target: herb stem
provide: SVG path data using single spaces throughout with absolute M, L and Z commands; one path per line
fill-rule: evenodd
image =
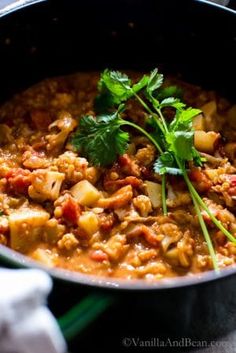
M 162 123 L 164 127 L 166 133 L 168 133 L 169 132 L 167 127 L 165 119 L 162 113 L 161 109 L 154 107 L 156 110 L 162 121 Z
M 154 119 L 159 127 L 163 134 L 167 133 L 168 131 L 164 118 L 161 111 L 160 110 L 156 110 L 159 115 L 161 119 L 161 121 L 160 122 L 157 116 L 149 107 L 138 94 L 134 92 L 134 95 L 139 102 Z M 166 193 L 166 176 L 164 175 L 162 175 L 161 191 L 162 197 L 162 204 L 163 214 L 166 215 L 167 215 Z M 152 136 L 148 134 L 149 136 L 148 138 L 152 141 L 155 146 L 154 140 L 155 139 L 151 140 Z M 158 149 L 161 154 L 163 153 L 162 149 Z
M 216 219 L 216 217 L 212 214 L 207 206 L 195 189 L 188 177 L 187 173 L 186 173 L 184 174 L 183 175 L 185 180 L 192 195 L 194 195 L 195 198 L 199 204 L 206 212 L 212 221 L 222 232 L 231 242 L 236 243 L 236 240 L 232 234 L 224 227 L 220 221 Z
M 211 258 L 212 258 L 213 266 L 217 273 L 219 269 L 215 253 L 209 233 L 201 213 L 199 206 L 199 203 L 203 207 L 208 214 L 211 219 L 224 234 L 232 241 L 236 242 L 236 241 L 233 237 L 223 226 L 212 214 L 201 198 L 198 194 L 190 181 L 186 172 L 178 158 L 176 156 L 176 161 L 183 173 L 183 176 L 188 187 L 190 192 L 199 221 L 204 237 L 206 241 Z M 165 215 L 167 214 L 166 199 L 166 181 L 165 175 L 162 175 L 162 194 L 163 214 Z M 158 114 L 162 122 L 165 132 L 168 133 L 168 128 L 166 124 L 165 119 L 160 109 L 154 106 L 154 107 Z M 204 208 L 203 206 L 204 203 Z
M 166 130 L 164 130 L 162 125 L 157 116 L 149 107 L 137 93 L 134 93 L 134 95 L 139 102 L 146 110 L 154 119 L 156 122 L 158 126 L 164 135 L 165 131 Z
M 197 192 L 194 194 L 193 189 L 195 191 L 194 187 L 189 179 L 185 168 L 177 157 L 175 157 L 177 163 L 183 174 L 183 177 L 187 185 L 194 205 L 199 221 L 205 240 L 206 241 L 209 253 L 212 259 L 213 266 L 215 271 L 219 273 L 219 269 L 217 260 L 213 246 L 209 233 L 204 220 L 202 216 L 201 211 L 199 207 L 199 198 L 201 199 Z M 212 215 L 209 210 L 209 216 Z M 204 202 L 203 202 L 207 209 L 208 209 L 207 207 Z M 196 198 L 196 193 L 197 193 L 198 198 L 197 196 Z
M 121 121 L 120 125 L 128 125 L 134 128 L 146 136 L 154 145 L 161 154 L 163 153 L 163 151 L 162 149 L 156 140 L 147 132 L 142 128 L 134 123 L 131 122 L 126 120 L 122 120 L 124 121 Z
M 199 221 L 204 237 L 206 241 L 209 252 L 212 259 L 213 266 L 215 271 L 218 273 L 219 273 L 219 269 L 217 260 L 215 252 L 213 246 L 212 241 L 210 237 L 209 233 L 203 218 L 197 201 L 195 197 L 192 193 L 190 189 L 189 189 L 194 205 Z
M 129 121 L 125 120 L 121 122 L 121 125 L 128 125 L 134 128 L 145 135 L 154 145 L 160 153 L 161 154 L 164 152 L 156 140 L 147 132 L 139 126 Z M 165 175 L 162 175 L 162 185 L 161 189 L 162 195 L 162 206 L 164 215 L 168 214 L 167 213 L 166 196 L 166 179 Z

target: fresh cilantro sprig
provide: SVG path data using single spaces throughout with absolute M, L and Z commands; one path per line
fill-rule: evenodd
M 129 134 L 120 128 L 123 122 L 119 117 L 120 110 L 117 110 L 114 114 L 101 115 L 96 119 L 92 116 L 84 116 L 80 121 L 78 132 L 74 135 L 72 139 L 72 143 L 76 149 L 80 150 L 94 165 L 101 165 L 105 166 L 111 164 L 117 157 L 117 155 L 121 155 L 125 153 L 129 139 Z
M 124 109 L 124 105 L 120 105 L 118 109 L 115 113 L 99 115 L 98 117 L 88 116 L 84 116 L 80 119 L 79 126 L 71 141 L 74 147 L 82 153 L 93 164 L 99 166 L 107 166 L 114 162 L 118 156 L 124 154 L 128 147 L 129 134 L 125 131 L 120 128 L 125 125 L 129 126 L 137 130 L 148 138 L 155 146 L 161 154 L 162 150 L 157 141 L 145 130 L 141 127 L 127 120 L 121 119 L 121 113 Z
M 115 71 L 111 71 L 106 69 L 101 75 L 98 85 L 98 89 L 99 93 L 95 100 L 95 108 L 97 112 L 101 113 L 108 112 L 111 107 L 117 106 L 126 101 L 134 96 L 146 86 L 149 79 L 148 75 L 144 75 L 138 83 L 133 84 L 126 74 Z
M 198 166 L 202 165 L 201 156 L 194 146 L 194 133 L 191 120 L 202 111 L 198 109 L 187 107 L 181 100 L 182 91 L 175 86 L 163 87 L 164 76 L 155 69 L 148 75 L 144 75 L 139 82 L 133 84 L 131 80 L 126 74 L 106 69 L 101 75 L 98 85 L 98 95 L 95 101 L 95 109 L 101 114 L 96 117 L 90 116 L 85 116 L 80 119 L 78 128 L 72 139 L 72 144 L 95 165 L 106 166 L 114 162 L 118 155 L 122 155 L 127 149 L 129 138 L 129 133 L 121 128 L 126 125 L 132 127 L 148 138 L 156 148 L 159 155 L 154 164 L 154 171 L 162 176 L 162 203 L 163 213 L 167 215 L 166 194 L 166 174 L 179 175 L 183 177 L 190 193 L 209 252 L 211 256 L 214 269 L 218 272 L 218 264 L 211 238 L 201 212 L 202 209 L 206 211 L 212 221 L 232 242 L 236 243 L 236 239 L 211 212 L 194 187 L 188 176 L 187 171 L 189 160 Z M 131 98 L 135 98 L 142 106 L 148 114 L 147 123 L 148 131 L 140 126 L 128 120 L 122 119 L 122 113 L 125 108 L 124 104 Z M 174 118 L 169 122 L 167 118 L 168 109 L 172 111 Z

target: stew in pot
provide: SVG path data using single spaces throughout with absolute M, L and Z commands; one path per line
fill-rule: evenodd
M 51 267 L 64 268 L 89 274 L 130 279 L 139 278 L 158 280 L 164 277 L 189 275 L 236 264 L 236 220 L 235 215 L 236 191 L 236 106 L 211 91 L 207 91 L 174 78 L 165 79 L 156 69 L 148 75 L 129 73 L 130 78 L 122 73 L 106 70 L 101 75 L 97 73 L 80 73 L 65 77 L 47 79 L 15 97 L 0 108 L 0 243 L 24 254 Z

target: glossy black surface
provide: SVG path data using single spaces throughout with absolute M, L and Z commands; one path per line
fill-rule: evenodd
M 158 66 L 165 72 L 181 73 L 184 79 L 202 85 L 206 88 L 215 89 L 236 102 L 235 90 L 236 74 L 235 66 L 236 58 L 236 19 L 235 14 L 217 7 L 189 0 L 174 1 L 140 0 L 92 0 L 82 1 L 70 0 L 70 7 L 67 0 L 52 0 L 39 3 L 3 17 L 0 20 L 1 101 L 11 97 L 15 93 L 46 77 L 70 73 L 81 70 L 94 70 L 108 67 L 124 69 L 148 69 Z M 112 328 L 109 321 L 113 316 L 120 324 L 122 336 L 125 329 L 135 333 L 148 332 L 162 335 L 204 337 L 217 337 L 236 327 L 236 274 L 227 277 L 185 287 L 147 290 L 120 290 L 118 294 L 116 289 L 109 289 L 109 294 L 119 296 L 118 312 L 109 315 L 107 329 L 112 338 Z M 50 303 L 55 312 L 60 314 L 85 294 L 95 290 L 86 286 L 86 280 L 81 284 L 71 284 L 68 276 L 61 280 L 55 281 L 55 289 L 50 299 Z M 95 289 L 107 294 L 108 290 L 101 289 Z M 135 316 L 134 321 L 130 319 L 131 315 Z

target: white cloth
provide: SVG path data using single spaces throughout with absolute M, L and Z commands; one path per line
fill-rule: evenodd
M 0 353 L 66 353 L 66 347 L 65 341 L 54 317 L 46 306 L 46 298 L 52 288 L 52 282 L 50 277 L 42 271 L 38 270 L 16 270 L 0 269 Z

